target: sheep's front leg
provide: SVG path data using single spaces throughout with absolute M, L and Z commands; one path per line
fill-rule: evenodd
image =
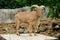
M 31 36 L 33 35 L 31 35 L 33 30 L 32 29 L 32 23 L 30 23 L 29 26 L 29 35 Z
M 36 33 L 38 29 L 38 27 L 35 23 L 34 28 L 34 36 L 36 36 Z
M 36 37 L 36 33 L 38 30 L 38 25 L 40 24 L 40 20 L 37 20 L 34 25 L 34 34 Z

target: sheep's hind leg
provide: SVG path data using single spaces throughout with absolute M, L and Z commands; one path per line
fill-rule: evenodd
M 17 25 L 16 30 L 17 35 L 20 36 L 19 31 L 19 25 Z
M 19 31 L 19 24 L 20 24 L 19 20 L 16 20 L 16 26 L 17 24 L 16 28 L 16 32 L 18 36 L 20 36 Z

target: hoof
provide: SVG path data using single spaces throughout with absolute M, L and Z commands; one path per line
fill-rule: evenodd
M 20 36 L 20 34 L 17 34 L 17 36 Z
M 34 32 L 34 36 L 37 36 L 36 32 L 35 34 Z
M 28 36 L 33 36 L 31 34 Z

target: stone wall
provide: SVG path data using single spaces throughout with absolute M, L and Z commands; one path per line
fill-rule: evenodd
M 15 22 L 14 19 L 15 14 L 17 14 L 19 12 L 24 11 L 28 11 L 26 12 L 30 11 L 30 7 L 22 7 L 22 8 L 10 9 L 0 9 L 0 23 L 10 23 Z

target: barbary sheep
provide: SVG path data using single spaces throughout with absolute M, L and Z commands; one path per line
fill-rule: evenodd
M 35 10 L 36 11 L 26 12 L 20 12 L 15 15 L 15 22 L 17 26 L 16 27 L 16 31 L 17 35 L 21 35 L 19 34 L 19 30 L 18 30 L 21 23 L 28 23 L 29 25 L 29 29 L 28 27 L 29 31 L 30 37 L 31 35 L 31 34 L 33 31 L 35 36 L 38 29 L 38 25 L 40 20 L 40 16 L 42 12 L 42 11 L 44 8 L 44 6 L 39 6 L 41 7 L 37 6 Z

